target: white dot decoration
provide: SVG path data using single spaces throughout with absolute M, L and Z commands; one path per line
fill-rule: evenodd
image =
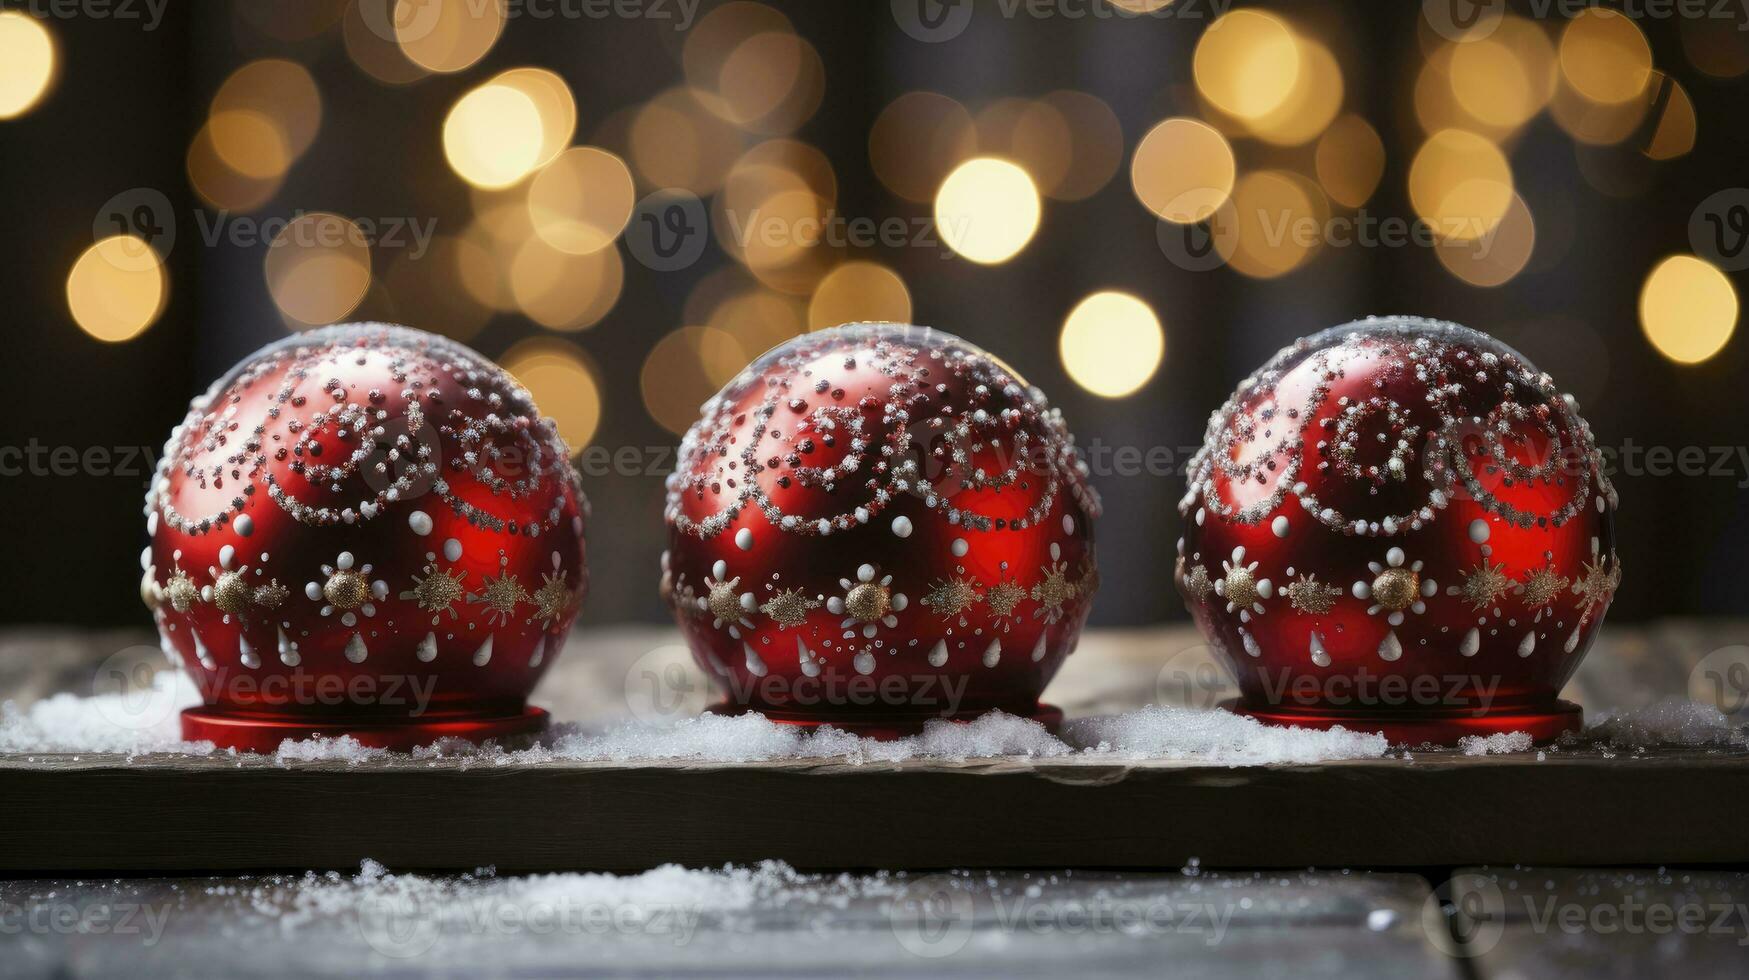
M 1290 532 L 1290 526 L 1286 515 L 1275 517 L 1271 525 L 1272 531 L 1277 538 L 1287 538 Z
M 1471 521 L 1468 527 L 1468 536 L 1473 543 L 1480 544 L 1487 542 L 1490 537 L 1490 527 L 1484 519 L 1476 519 Z
M 445 559 L 451 562 L 459 561 L 462 556 L 463 550 L 461 542 L 455 538 L 449 538 L 444 543 L 443 548 L 443 552 Z
M 963 538 L 955 538 L 951 544 L 951 553 L 956 557 L 964 557 L 969 551 L 969 543 Z
M 891 527 L 894 534 L 900 538 L 906 538 L 910 537 L 914 530 L 912 522 L 908 517 L 901 515 L 893 520 Z
M 413 532 L 420 536 L 426 536 L 432 532 L 434 525 L 432 518 L 425 512 L 421 510 L 415 510 L 408 515 L 408 525 Z
M 751 551 L 754 546 L 754 537 L 750 529 L 743 527 L 736 532 L 735 539 L 735 543 L 738 548 L 743 551 Z
M 248 537 L 252 535 L 254 528 L 254 523 L 252 518 L 246 514 L 237 516 L 233 522 L 233 527 L 238 535 Z

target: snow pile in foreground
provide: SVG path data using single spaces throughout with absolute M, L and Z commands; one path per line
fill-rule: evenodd
M 21 709 L 10 700 L 0 705 L 0 753 L 120 753 L 130 755 L 158 752 L 174 752 L 205 755 L 215 751 L 211 742 L 186 743 L 180 737 L 179 710 L 199 703 L 199 692 L 182 672 L 164 670 L 156 673 L 150 688 L 82 697 L 69 693 L 57 694 Z
M 1457 746 L 1468 756 L 1479 756 L 1530 751 L 1534 745 L 1534 740 L 1528 732 L 1522 731 L 1497 733 L 1486 736 L 1474 735 L 1461 738 Z
M 1749 736 L 1713 705 L 1672 697 L 1645 707 L 1619 711 L 1606 711 L 1596 716 L 1586 727 L 1585 739 L 1622 749 L 1648 748 L 1661 746 L 1696 748 L 1749 748 Z
M 1266 725 L 1254 719 L 1217 710 L 1150 706 L 1126 714 L 1073 720 L 1064 725 L 1064 737 L 1090 754 L 1110 754 L 1133 759 L 1160 758 L 1240 765 L 1303 763 L 1384 756 L 1390 746 L 1382 734 L 1349 731 L 1338 726 L 1327 731 Z

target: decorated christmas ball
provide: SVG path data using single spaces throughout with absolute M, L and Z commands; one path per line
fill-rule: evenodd
M 720 711 L 757 710 L 780 722 L 825 723 L 877 735 L 915 730 L 930 718 L 969 718 L 995 708 L 1052 722 L 1058 713 L 1039 704 L 1039 695 L 1076 644 L 1097 585 L 1091 526 L 1100 509 L 1066 426 L 1042 393 L 995 357 L 950 334 L 922 327 L 880 323 L 848 325 L 795 338 L 764 354 L 708 402 L 682 443 L 677 471 L 669 478 L 666 517 L 670 536 L 660 586 L 700 666 L 726 694 Z
M 1239 710 L 1272 722 L 1375 730 L 1401 742 L 1450 742 L 1465 735 L 1524 730 L 1543 740 L 1578 725 L 1578 709 L 1556 698 L 1596 635 L 1621 576 L 1611 529 L 1617 499 L 1578 404 L 1521 355 L 1485 334 L 1454 324 L 1400 316 L 1359 321 L 1297 341 L 1248 378 L 1211 418 L 1180 509 L 1186 521 L 1175 572 L 1192 617 L 1238 679 Z
M 540 416 L 527 391 L 502 369 L 461 344 L 405 327 L 356 323 L 295 335 L 252 354 L 197 399 L 168 441 L 146 502 L 148 534 L 142 594 L 153 611 L 165 652 L 193 675 L 205 701 L 182 716 L 185 737 L 270 752 L 285 738 L 348 734 L 371 746 L 404 747 L 450 736 L 478 739 L 527 732 L 544 724 L 544 713 L 526 706 L 527 696 L 562 646 L 588 585 L 583 536 L 587 504 L 554 423 Z

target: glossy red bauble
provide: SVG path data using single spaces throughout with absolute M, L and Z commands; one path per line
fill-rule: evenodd
M 194 677 L 206 703 L 183 713 L 184 736 L 238 748 L 271 751 L 285 738 L 348 734 L 369 745 L 402 748 L 450 736 L 478 739 L 539 729 L 545 716 L 525 700 L 562 645 L 588 584 L 583 537 L 587 505 L 562 439 L 513 377 L 465 346 L 406 327 L 367 324 L 330 327 L 285 339 L 249 356 L 196 401 L 169 439 L 147 502 L 148 547 L 142 593 L 154 613 L 165 651 Z
M 1052 719 L 1037 698 L 1077 642 L 1096 584 L 1091 524 L 1099 508 L 1064 424 L 1042 394 L 994 357 L 947 333 L 896 324 L 854 324 L 796 338 L 766 353 L 710 401 L 684 440 L 678 470 L 670 479 L 666 516 L 670 537 L 661 586 L 699 664 L 727 695 L 721 710 L 757 710 L 776 720 L 887 734 L 913 730 L 932 717 L 968 718 L 992 709 Z
M 1517 353 L 1484 334 L 1457 325 L 1411 318 L 1381 318 L 1340 326 L 1291 345 L 1243 383 L 1211 421 L 1180 510 L 1187 520 L 1175 574 L 1189 610 L 1240 684 L 1238 709 L 1267 721 L 1381 731 L 1398 742 L 1451 742 L 1465 735 L 1524 730 L 1544 740 L 1578 725 L 1578 710 L 1556 699 L 1600 628 L 1620 576 L 1611 530 L 1616 500 L 1579 407 Z

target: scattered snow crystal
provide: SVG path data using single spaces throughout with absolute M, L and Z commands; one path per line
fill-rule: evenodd
M 1458 743 L 1464 754 L 1470 756 L 1478 756 L 1529 751 L 1535 743 L 1528 732 L 1521 731 L 1497 733 L 1486 736 L 1473 735 L 1461 738 Z
M 1268 726 L 1254 719 L 1226 712 L 1175 707 L 1149 706 L 1128 714 L 1072 720 L 1064 725 L 1065 737 L 1093 752 L 1110 753 L 1135 758 L 1159 758 L 1200 761 L 1230 765 L 1296 763 L 1383 757 L 1390 746 L 1383 734 L 1354 732 L 1338 727 L 1326 731 Z
M 1673 697 L 1642 708 L 1604 712 L 1587 725 L 1585 737 L 1619 748 L 1637 748 L 1663 746 L 1729 748 L 1749 748 L 1749 737 L 1714 706 Z
M 130 755 L 157 752 L 211 754 L 215 749 L 211 742 L 190 743 L 181 741 L 179 711 L 200 702 L 198 691 L 181 671 L 159 670 L 150 688 L 84 697 L 68 693 L 56 694 L 22 709 L 10 700 L 0 705 L 0 753 L 120 753 Z

